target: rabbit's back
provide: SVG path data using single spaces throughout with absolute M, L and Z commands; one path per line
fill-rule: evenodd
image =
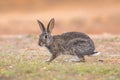
M 90 37 L 83 33 L 79 32 L 66 32 L 68 33 L 64 33 L 61 35 L 64 40 L 68 42 L 70 40 L 77 38 L 90 39 Z

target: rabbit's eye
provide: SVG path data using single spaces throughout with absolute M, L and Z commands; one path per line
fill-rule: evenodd
M 45 35 L 45 40 L 47 37 L 47 35 Z

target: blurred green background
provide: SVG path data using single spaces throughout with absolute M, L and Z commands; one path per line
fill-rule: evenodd
M 56 21 L 54 31 L 53 29 L 53 34 L 58 34 L 69 31 L 78 31 L 90 34 L 101 34 L 105 33 L 116 34 L 120 34 L 120 0 L 0 0 L 0 33 L 1 35 L 5 35 L 24 34 L 39 34 L 40 32 L 40 30 L 36 20 L 38 19 L 44 23 L 45 25 L 46 26 L 51 18 L 55 18 Z

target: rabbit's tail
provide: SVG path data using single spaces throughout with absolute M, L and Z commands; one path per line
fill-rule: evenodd
M 95 56 L 96 56 L 102 53 L 100 52 L 94 52 L 90 55 Z

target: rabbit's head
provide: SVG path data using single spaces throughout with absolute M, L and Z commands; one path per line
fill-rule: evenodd
M 48 24 L 47 26 L 47 30 L 41 21 L 37 20 L 37 21 L 42 32 L 39 36 L 39 40 L 38 44 L 41 46 L 48 46 L 52 44 L 53 42 L 53 38 L 51 34 L 53 27 L 54 29 L 54 25 L 55 21 L 53 17 Z

